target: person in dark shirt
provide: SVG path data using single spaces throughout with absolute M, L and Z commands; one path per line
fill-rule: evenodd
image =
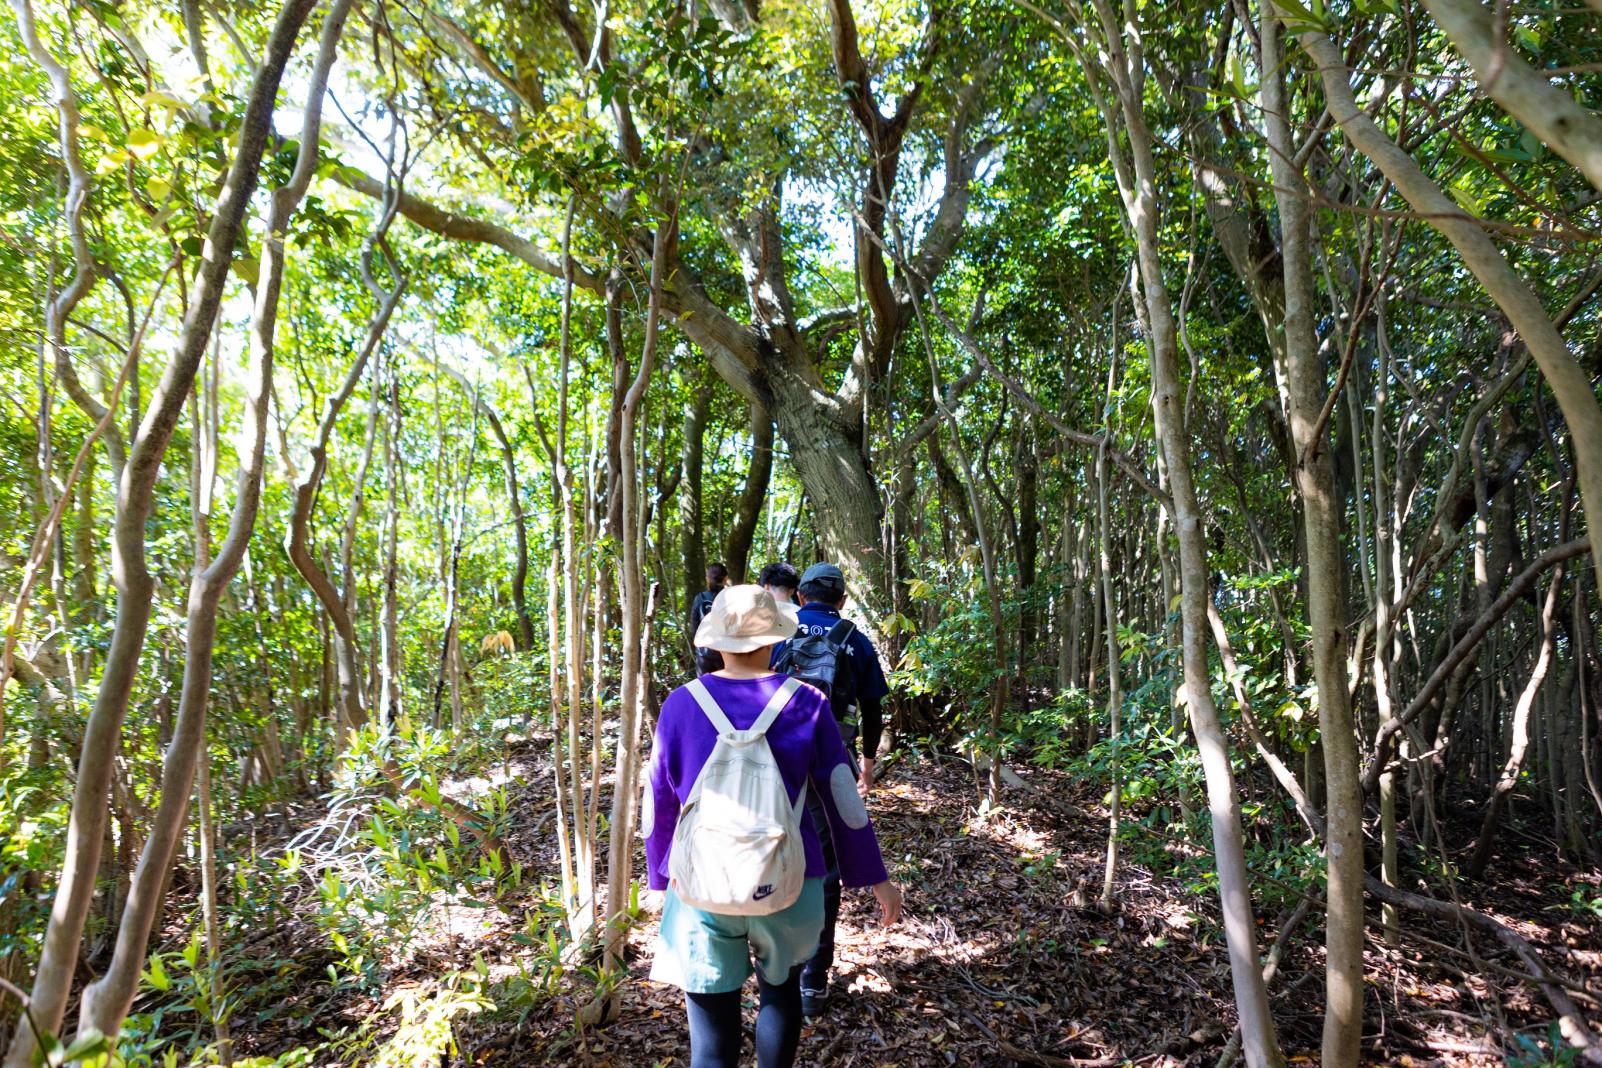
M 854 755 L 859 728 L 862 747 L 857 789 L 864 795 L 872 788 L 872 772 L 883 731 L 882 702 L 890 691 L 875 646 L 859 629 L 853 629 L 845 641 L 849 680 L 844 719 L 838 706 L 834 709 L 847 750 Z M 803 1014 L 812 1019 L 823 1014 L 828 1007 L 830 970 L 833 962 L 835 930 L 841 895 L 841 881 L 824 811 L 809 798 L 808 809 L 820 834 L 829 871 L 824 884 L 824 925 L 817 954 L 802 967 L 801 988 Z M 802 605 L 797 617 L 797 636 L 827 634 L 839 622 L 846 599 L 845 579 L 839 566 L 820 562 L 808 568 L 801 578 L 798 592 Z M 784 648 L 776 647 L 773 662 L 778 663 Z
M 797 593 L 800 582 L 799 573 L 793 565 L 785 562 L 769 563 L 761 572 L 758 583 L 772 594 L 780 604 L 797 604 Z
M 703 618 L 707 615 L 718 596 L 728 584 L 729 578 L 725 565 L 720 562 L 713 562 L 705 570 L 706 589 L 696 595 L 690 606 L 689 633 L 692 637 L 692 649 L 697 677 L 723 668 L 723 659 L 716 649 L 693 647 L 693 638 Z

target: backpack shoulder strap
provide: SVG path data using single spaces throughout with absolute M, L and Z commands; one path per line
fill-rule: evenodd
M 855 629 L 855 624 L 850 620 L 841 618 L 831 627 L 826 636 L 828 641 L 833 645 L 843 647 L 848 639 Z
M 724 735 L 737 733 L 736 729 L 701 680 L 697 678 L 689 681 L 685 686 L 720 735 Z
M 786 677 L 749 730 L 754 734 L 763 736 L 782 711 L 789 703 L 797 689 L 802 684 L 795 677 Z

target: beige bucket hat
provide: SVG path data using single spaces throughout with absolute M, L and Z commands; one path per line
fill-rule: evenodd
M 792 606 L 779 604 L 770 592 L 757 584 L 726 587 L 717 597 L 710 610 L 698 626 L 693 642 L 694 646 L 734 653 L 745 653 L 776 644 L 793 636 L 797 629 L 797 610 Z

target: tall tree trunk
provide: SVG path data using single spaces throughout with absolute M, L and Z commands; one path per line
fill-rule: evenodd
M 245 558 L 260 502 L 267 430 L 267 406 L 274 359 L 274 336 L 286 255 L 282 236 L 315 171 L 322 96 L 351 0 L 337 0 L 324 26 L 302 126 L 307 133 L 290 182 L 274 191 L 250 336 L 251 390 L 245 412 L 244 455 L 229 531 L 214 561 L 210 557 L 209 523 L 217 454 L 217 413 L 216 378 L 221 369 L 213 365 L 199 446 L 195 501 L 196 559 L 189 593 L 184 676 L 178 712 L 163 768 L 161 800 L 127 898 L 113 958 L 104 975 L 84 991 L 81 1024 L 110 1035 L 118 1032 L 134 997 L 150 933 L 184 827 L 197 762 L 205 759 L 206 721 L 219 602 Z
M 704 371 L 698 367 L 683 374 L 687 396 L 684 407 L 682 468 L 683 472 L 679 500 L 679 517 L 681 552 L 684 570 L 684 600 L 679 618 L 687 620 L 692 601 L 705 587 L 704 573 L 707 566 L 703 528 L 704 435 L 710 407 L 711 391 Z
M 1095 469 L 1096 480 L 1098 545 L 1100 560 L 1100 590 L 1105 622 L 1108 664 L 1108 697 L 1109 731 L 1112 749 L 1109 815 L 1105 869 L 1100 902 L 1104 911 L 1111 910 L 1117 863 L 1121 813 L 1121 774 L 1120 753 L 1122 693 L 1121 656 L 1117 635 L 1119 617 L 1112 585 L 1112 566 L 1109 531 L 1108 484 L 1109 476 L 1106 451 L 1105 447 L 1098 450 Z
M 479 398 L 482 409 L 500 448 L 509 506 L 512 515 L 516 557 L 511 582 L 511 593 L 519 627 L 520 650 L 532 650 L 534 643 L 534 624 L 528 608 L 526 587 L 529 568 L 527 522 L 521 498 L 515 451 L 497 412 Z
M 458 585 L 459 565 L 465 527 L 466 508 L 477 444 L 480 407 L 474 403 L 468 453 L 462 474 L 445 562 L 445 613 L 440 664 L 433 701 L 433 717 L 436 724 L 440 722 L 440 709 L 442 692 L 448 678 L 451 688 L 452 718 L 453 735 L 463 729 L 458 612 Z
M 398 632 L 398 528 L 400 520 L 398 501 L 400 474 L 399 453 L 401 446 L 401 415 L 399 369 L 392 359 L 385 361 L 382 375 L 388 398 L 384 443 L 384 472 L 386 491 L 386 504 L 383 528 L 384 543 L 382 613 L 379 632 L 379 677 L 378 716 L 380 727 L 387 732 L 392 728 L 401 711 L 401 654 Z
M 1020 614 L 1018 656 L 1021 678 L 1025 677 L 1036 642 L 1037 630 L 1037 613 L 1033 598 L 1036 581 L 1041 521 L 1038 504 L 1039 469 L 1032 430 L 1026 425 L 1020 432 L 1015 458 L 1016 489 L 1018 496 L 1018 534 L 1015 545 L 1015 551 L 1018 575 L 1018 592 L 1023 601 Z
M 96 702 L 86 725 L 68 827 L 64 862 L 32 992 L 32 1021 L 44 1029 L 58 1031 L 64 1015 L 100 859 L 113 766 L 148 626 L 154 587 L 145 556 L 145 530 L 154 502 L 154 486 L 168 446 L 212 333 L 247 206 L 256 187 L 280 80 L 302 26 L 313 5 L 312 0 L 287 0 L 278 16 L 249 94 L 234 153 L 207 236 L 207 251 L 173 356 L 146 410 L 137 442 L 121 474 L 113 536 L 113 573 L 117 576 L 118 606 Z M 34 1057 L 35 1037 L 30 1026 L 17 1029 L 5 1060 L 6 1068 L 28 1068 Z M 26 0 L 16 0 L 25 42 L 38 43 Z
M 1328 386 L 1314 328 L 1315 296 L 1311 273 L 1311 200 L 1291 130 L 1280 25 L 1264 0 L 1261 24 L 1264 111 L 1274 191 L 1279 213 L 1284 284 L 1284 328 L 1289 424 L 1297 458 L 1293 476 L 1302 500 L 1302 524 L 1307 554 L 1305 571 L 1326 790 L 1326 1001 L 1321 1060 L 1330 1068 L 1351 1068 L 1359 1062 L 1363 1016 L 1363 813 L 1356 736 L 1348 687 L 1346 613 L 1343 579 L 1348 567 L 1341 541 L 1342 518 L 1325 407 Z
M 734 583 L 755 582 L 748 573 L 750 555 L 755 532 L 766 500 L 773 464 L 774 429 L 771 415 L 761 402 L 750 402 L 750 427 L 752 442 L 752 452 L 747 476 L 725 544 L 724 562 Z
M 951 465 L 940 443 L 938 434 L 932 434 L 925 440 L 939 488 L 941 503 L 955 518 L 962 531 L 966 545 L 978 545 L 979 537 L 977 526 L 962 479 Z M 950 523 L 943 523 L 942 528 L 948 528 Z
M 352 617 L 343 598 L 312 554 L 309 545 L 311 515 L 327 468 L 328 452 L 340 412 L 356 388 L 406 289 L 405 280 L 397 277 L 391 290 L 383 291 L 374 274 L 372 264 L 393 219 L 399 190 L 391 186 L 391 194 L 382 202 L 376 224 L 363 249 L 361 272 L 378 305 L 368 324 L 364 340 L 340 387 L 327 399 L 309 453 L 309 461 L 295 492 L 286 547 L 289 557 L 329 617 L 334 631 L 333 646 L 337 681 L 336 750 L 343 748 L 348 732 L 365 724 L 367 717 L 363 702 L 357 638 Z
M 221 956 L 221 926 L 219 921 L 217 888 L 216 829 L 213 817 L 209 751 L 201 755 L 199 771 L 199 846 L 202 882 L 201 898 L 207 957 L 207 976 L 209 1003 L 220 1063 L 226 1067 L 233 1063 L 232 1042 L 228 1020 Z
M 585 783 L 588 778 L 593 791 L 600 786 L 586 775 L 581 725 L 584 706 L 585 652 L 585 603 L 581 595 L 580 577 L 584 564 L 578 552 L 580 518 L 576 509 L 574 473 L 567 457 L 569 438 L 569 382 L 572 360 L 571 318 L 573 287 L 571 244 L 574 198 L 569 196 L 563 234 L 564 287 L 563 291 L 556 443 L 551 453 L 552 475 L 558 491 L 564 610 L 564 661 L 565 683 L 564 717 L 555 728 L 566 732 L 573 874 L 571 893 L 565 903 L 570 932 L 576 942 L 592 933 L 596 919 L 594 842 L 587 814 Z
M 1212 695 L 1206 643 L 1210 579 L 1203 521 L 1195 487 L 1178 374 L 1178 341 L 1170 294 L 1163 279 L 1157 196 L 1157 172 L 1142 100 L 1145 60 L 1137 35 L 1125 41 L 1124 22 L 1105 0 L 1092 0 L 1101 28 L 1105 70 L 1115 91 L 1121 123 L 1096 90 L 1118 183 L 1136 240 L 1138 266 L 1149 330 L 1154 420 L 1171 487 L 1180 571 L 1184 693 L 1206 778 L 1220 897 L 1244 1048 L 1249 1068 L 1275 1068 L 1283 1064 L 1258 958 L 1238 798 L 1226 740 Z M 1129 3 L 1127 22 L 1139 24 L 1133 3 Z M 1128 137 L 1128 157 L 1118 143 L 1120 131 Z M 1065 35 L 1077 51 L 1078 40 Z
M 608 973 L 623 969 L 629 931 L 626 913 L 633 889 L 634 830 L 635 806 L 639 796 L 640 726 L 644 718 L 644 690 L 649 684 L 648 651 L 645 645 L 645 574 L 642 562 L 645 532 L 641 524 L 637 455 L 639 447 L 638 418 L 655 365 L 662 290 L 674 220 L 660 222 L 654 238 L 649 297 L 641 362 L 620 411 L 621 444 L 619 492 L 621 497 L 622 550 L 621 587 L 622 641 L 619 731 L 608 850 L 608 889 L 603 967 Z

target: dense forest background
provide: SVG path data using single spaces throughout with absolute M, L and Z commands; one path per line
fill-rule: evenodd
M 212 2 L 11 0 L 0 57 L 0 606 L 0 1043 L 7 1064 L 681 1064 L 678 1002 L 643 980 L 653 905 L 639 894 L 635 803 L 656 707 L 690 670 L 686 610 L 712 560 L 748 581 L 769 561 L 836 561 L 894 679 L 890 738 L 870 805 L 910 908 L 905 930 L 879 937 L 849 904 L 843 968 L 860 998 L 803 1040 L 816 1064 L 1602 1064 L 1602 681 L 1593 526 L 1602 509 L 1602 6 L 1595 0 L 806 0 Z

